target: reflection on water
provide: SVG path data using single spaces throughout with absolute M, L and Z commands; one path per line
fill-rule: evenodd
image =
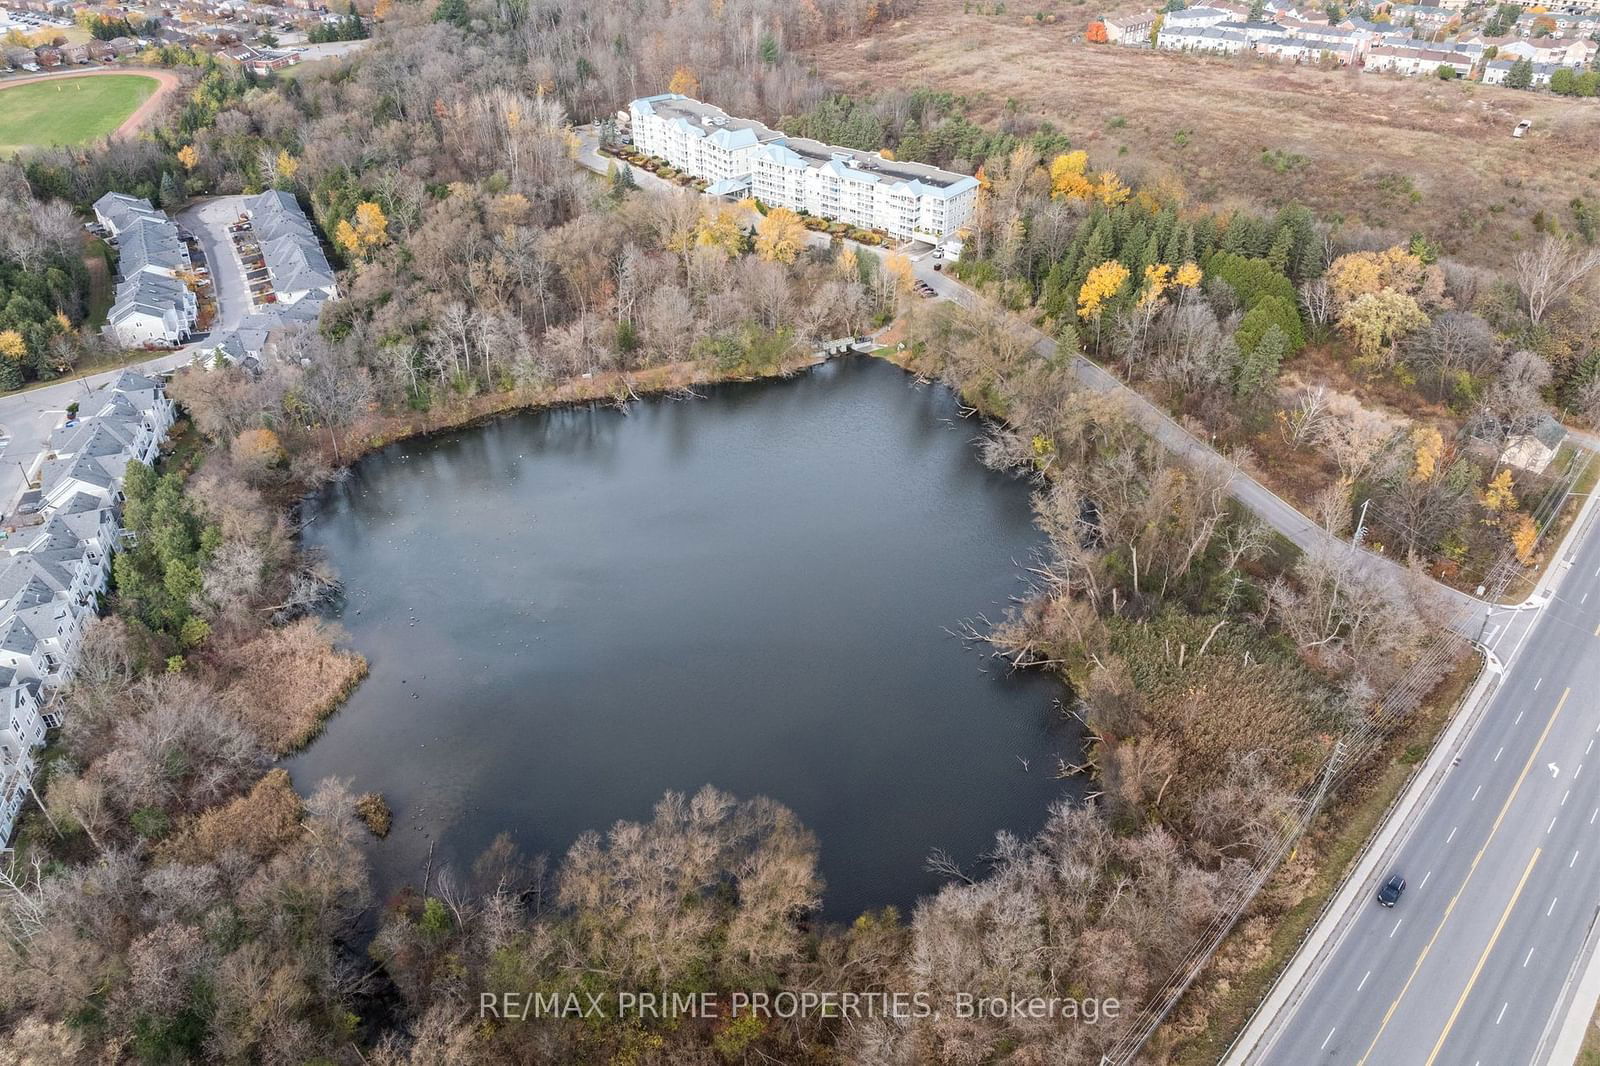
M 1065 785 L 1052 777 L 1056 754 L 1075 755 L 1078 736 L 1057 721 L 1055 681 L 1013 676 L 948 633 L 964 619 L 999 615 L 1024 585 L 1018 568 L 1039 544 L 1023 484 L 982 469 L 970 444 L 978 427 L 959 418 L 953 397 L 880 362 L 859 357 L 826 365 L 792 381 L 712 388 L 704 399 L 528 414 L 378 453 L 315 503 L 306 541 L 323 548 L 348 585 L 338 617 L 372 671 L 320 738 L 288 765 L 302 792 L 330 774 L 385 793 L 396 814 L 394 832 L 371 850 L 380 893 L 420 880 L 432 841 L 435 864 L 465 866 L 501 830 L 527 851 L 560 855 L 583 830 L 646 817 L 663 791 L 712 784 L 740 795 L 766 794 L 791 807 L 819 837 L 827 916 L 844 921 L 866 907 L 909 904 L 938 883 L 922 867 L 931 847 L 974 863 L 1000 828 L 1031 833 Z

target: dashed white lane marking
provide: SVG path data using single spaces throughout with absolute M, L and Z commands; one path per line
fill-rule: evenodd
M 1600 808 L 1596 808 L 1594 812 L 1592 812 L 1591 817 L 1588 824 L 1594 825 L 1597 815 L 1600 815 Z
M 1321 1049 L 1325 1049 L 1336 1029 L 1334 1026 L 1329 1032 L 1322 1043 Z
M 1534 687 L 1534 691 L 1538 691 L 1539 686 L 1542 684 L 1542 676 L 1536 682 Z M 1519 713 L 1519 721 L 1520 719 L 1520 711 Z
M 1453 839 L 1460 826 L 1452 828 L 1452 829 L 1447 837 L 1446 843 L 1449 844 Z M 1600 813 L 1600 808 L 1597 808 L 1597 813 Z
M 1534 952 L 1534 948 L 1530 948 L 1529 952 L 1525 958 L 1523 965 L 1523 968 L 1526 968 Z
M 1594 744 L 1594 740 L 1592 737 L 1585 750 L 1585 754 L 1591 753 Z
M 1564 795 L 1560 806 L 1564 806 L 1567 800 L 1570 796 L 1570 788 Z
M 1508 1002 L 1504 1003 L 1497 1016 L 1495 1024 L 1499 1026 L 1509 1005 Z
M 1361 991 L 1367 981 L 1370 977 L 1371 972 L 1370 970 L 1366 972 L 1358 985 L 1357 992 Z
M 1478 795 L 1481 790 L 1482 786 L 1480 783 L 1475 790 L 1470 801 L 1475 801 Z
M 1431 869 L 1425 875 L 1421 882 L 1419 884 L 1419 890 L 1426 885 L 1427 881 L 1431 875 Z
M 1556 817 L 1553 817 L 1550 824 L 1547 828 L 1547 835 L 1552 831 L 1557 819 Z
M 1498 749 L 1494 757 L 1493 761 L 1497 762 L 1499 758 L 1503 752 L 1504 748 L 1502 747 Z
M 1397 920 L 1396 924 L 1389 935 L 1389 939 L 1393 937 L 1403 923 L 1403 918 Z
M 1575 850 L 1571 860 L 1569 862 L 1569 869 L 1573 867 L 1579 855 L 1579 850 Z
M 1547 911 L 1547 917 L 1551 916 L 1555 905 L 1559 897 L 1553 897 L 1552 901 Z
M 1575 770 L 1573 775 L 1575 780 L 1580 774 L 1584 764 L 1579 764 Z
M 1519 724 L 1524 712 L 1520 710 L 1514 720 L 1514 725 Z M 1535 690 L 1536 691 L 1538 687 L 1536 683 Z

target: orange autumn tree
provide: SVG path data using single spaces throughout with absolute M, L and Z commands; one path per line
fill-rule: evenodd
M 1089 25 L 1084 38 L 1091 43 L 1108 43 L 1108 35 L 1104 22 L 1097 20 Z

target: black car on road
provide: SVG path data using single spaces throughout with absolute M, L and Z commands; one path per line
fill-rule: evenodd
M 1393 874 L 1378 891 L 1376 897 L 1381 906 L 1392 908 L 1397 904 L 1406 887 L 1406 881 L 1399 874 Z

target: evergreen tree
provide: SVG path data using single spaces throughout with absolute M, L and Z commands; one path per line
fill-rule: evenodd
M 1532 61 L 1523 57 L 1514 62 L 1503 83 L 1508 87 L 1515 89 L 1528 89 L 1532 86 L 1533 68 Z
M 8 392 L 22 387 L 24 383 L 24 376 L 21 368 L 17 362 L 8 358 L 0 358 L 0 391 Z
M 170 211 L 177 207 L 181 198 L 177 185 L 171 172 L 167 171 L 162 174 L 159 187 L 159 203 L 161 207 Z
M 447 22 L 462 28 L 466 28 L 469 21 L 469 16 L 465 0 L 439 0 L 432 19 L 437 22 Z
M 1294 247 L 1294 233 L 1287 225 L 1279 228 L 1266 257 L 1275 270 L 1286 275 L 1290 273 L 1290 262 Z
M 1277 379 L 1282 362 L 1288 351 L 1288 342 L 1282 330 L 1274 323 L 1251 346 L 1246 347 L 1241 343 L 1241 358 L 1236 372 L 1234 386 L 1236 395 L 1243 398 L 1266 395 Z

